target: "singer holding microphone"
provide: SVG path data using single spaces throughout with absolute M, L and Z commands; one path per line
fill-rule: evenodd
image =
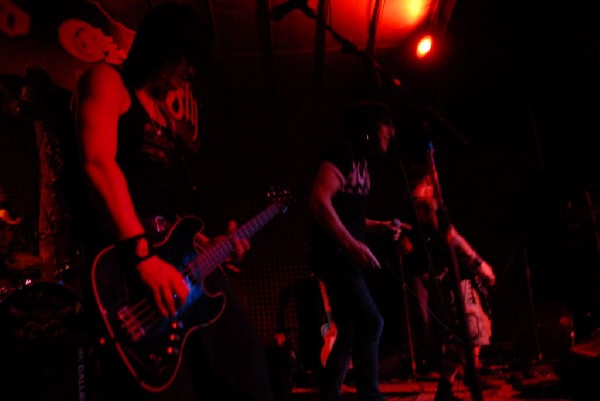
M 365 243 L 365 233 L 369 231 L 378 233 L 394 241 L 400 237 L 402 224 L 399 220 L 381 221 L 367 219 L 367 207 L 370 185 L 368 162 L 372 158 L 386 153 L 395 134 L 392 120 L 386 105 L 378 101 L 365 100 L 354 105 L 347 111 L 342 138 L 334 142 L 324 153 L 320 161 L 309 198 L 309 205 L 314 218 L 310 246 L 310 264 L 315 274 L 325 285 L 331 305 L 332 316 L 338 330 L 335 342 L 321 374 L 319 385 L 319 401 L 341 401 L 341 388 L 352 360 L 357 397 L 361 401 L 384 401 L 379 388 L 378 355 L 380 339 L 384 322 L 365 281 L 365 275 L 381 269 L 380 262 Z

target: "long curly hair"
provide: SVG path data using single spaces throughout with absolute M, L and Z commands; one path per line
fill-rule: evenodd
M 184 59 L 199 72 L 208 68 L 214 64 L 216 49 L 215 35 L 210 22 L 206 19 L 190 5 L 174 2 L 167 2 L 152 8 L 150 12 L 140 23 L 127 57 L 123 64 L 123 73 L 126 81 L 136 88 L 140 88 L 149 82 L 158 78 L 162 72 L 174 68 L 181 63 Z
M 349 141 L 353 148 L 358 152 L 364 154 L 369 152 L 377 142 L 378 129 L 382 125 L 393 125 L 392 120 L 388 106 L 383 101 L 368 99 L 362 100 L 350 106 L 346 113 L 344 124 L 344 138 Z

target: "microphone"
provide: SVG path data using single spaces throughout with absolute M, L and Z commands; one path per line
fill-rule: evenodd
M 296 9 L 306 10 L 308 6 L 307 5 L 307 0 L 287 0 L 287 1 L 279 5 L 272 7 L 270 14 L 272 19 L 275 21 L 279 21 L 283 19 L 289 13 Z
M 391 225 L 394 227 L 399 228 L 405 230 L 412 230 L 412 226 L 409 224 L 401 222 L 401 220 L 397 218 L 395 218 L 391 221 Z

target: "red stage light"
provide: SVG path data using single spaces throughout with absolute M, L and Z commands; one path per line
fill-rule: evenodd
M 433 38 L 431 35 L 427 34 L 421 37 L 418 41 L 416 47 L 416 56 L 419 58 L 423 58 L 425 57 L 431 52 L 433 44 Z

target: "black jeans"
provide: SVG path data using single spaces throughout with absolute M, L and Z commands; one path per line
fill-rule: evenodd
M 320 277 L 324 282 L 330 300 L 332 311 L 332 316 L 338 330 L 335 342 L 327 360 L 323 373 L 319 390 L 320 401 L 336 401 L 341 400 L 341 387 L 345 379 L 350 361 L 352 361 L 358 399 L 362 401 L 380 401 L 384 399 L 379 390 L 378 364 L 379 344 L 384 322 L 362 275 L 355 271 L 344 271 L 336 270 L 322 273 Z

